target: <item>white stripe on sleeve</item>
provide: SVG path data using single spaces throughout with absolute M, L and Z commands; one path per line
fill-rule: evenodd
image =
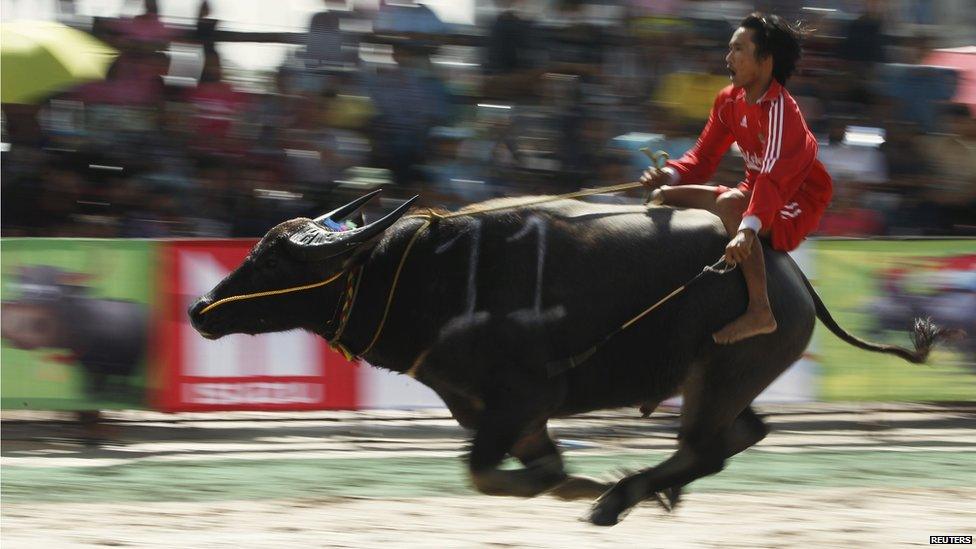
M 773 140 L 773 133 L 775 126 L 775 101 L 770 105 L 770 109 L 768 113 L 767 130 L 767 140 L 760 173 L 764 173 L 768 162 L 771 157 L 772 144 Z
M 774 102 L 770 109 L 770 121 L 769 141 L 767 145 L 767 155 L 761 173 L 770 173 L 781 152 L 782 136 L 784 112 L 783 106 L 784 102 L 781 97 Z

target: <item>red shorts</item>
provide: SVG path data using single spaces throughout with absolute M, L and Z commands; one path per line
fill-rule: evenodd
M 823 214 L 826 209 L 827 204 L 819 204 L 800 191 L 788 200 L 776 216 L 770 229 L 770 238 L 772 247 L 777 250 L 784 251 L 791 251 L 797 248 L 808 235 L 816 229 Z M 748 183 L 743 182 L 735 187 L 743 193 L 751 193 L 751 187 Z M 715 188 L 716 195 L 720 195 L 732 189 L 728 187 L 720 185 Z

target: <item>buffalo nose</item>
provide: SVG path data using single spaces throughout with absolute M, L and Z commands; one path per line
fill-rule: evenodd
M 200 315 L 204 308 L 208 306 L 210 303 L 207 299 L 201 298 L 196 301 L 188 310 L 188 314 L 192 322 L 199 320 Z

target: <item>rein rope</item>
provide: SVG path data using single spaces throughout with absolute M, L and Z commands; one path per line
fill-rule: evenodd
M 549 375 L 551 377 L 582 364 L 591 357 L 606 343 L 612 338 L 630 327 L 659 307 L 674 297 L 681 293 L 708 273 L 725 274 L 734 270 L 737 265 L 727 263 L 723 257 L 714 263 L 706 266 L 695 276 L 617 328 L 610 332 L 595 344 L 584 351 L 566 359 L 551 361 L 546 364 L 546 368 Z

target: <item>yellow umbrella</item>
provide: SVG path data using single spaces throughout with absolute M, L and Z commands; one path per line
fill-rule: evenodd
M 36 104 L 54 93 L 86 81 L 103 79 L 109 66 L 117 54 L 116 50 L 110 47 L 86 33 L 58 23 L 39 21 L 16 21 L 0 24 L 0 103 Z

